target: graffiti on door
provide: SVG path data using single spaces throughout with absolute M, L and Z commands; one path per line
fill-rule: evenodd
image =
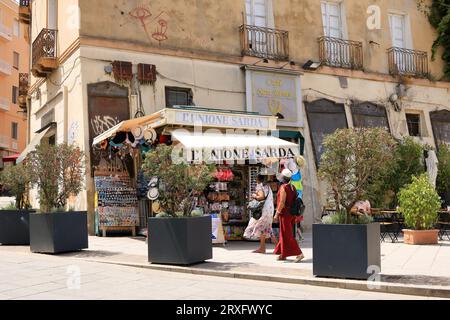
M 120 121 L 118 117 L 109 116 L 101 115 L 97 115 L 90 119 L 91 124 L 92 132 L 97 136 L 101 134 L 111 128 L 120 123 Z

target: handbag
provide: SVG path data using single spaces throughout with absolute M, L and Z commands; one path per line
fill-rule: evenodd
M 254 220 L 258 220 L 261 218 L 263 209 L 269 193 L 268 192 L 264 200 L 259 201 L 255 199 L 251 200 L 248 205 L 247 207 L 250 212 L 252 218 L 256 219 Z M 269 191 L 270 193 L 270 188 Z

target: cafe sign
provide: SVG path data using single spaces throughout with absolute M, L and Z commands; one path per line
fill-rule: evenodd
M 263 115 L 279 116 L 278 126 L 300 127 L 303 127 L 301 96 L 300 76 L 297 74 L 291 74 L 287 73 L 247 70 L 247 107 L 248 111 L 257 112 Z

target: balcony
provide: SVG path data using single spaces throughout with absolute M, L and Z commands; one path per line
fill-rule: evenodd
M 30 24 L 31 20 L 31 1 L 29 0 L 20 0 L 19 13 L 19 21 L 25 24 Z
M 0 21 L 0 40 L 9 41 L 13 40 L 12 39 L 12 30 L 13 29 L 9 28 L 2 23 Z
M 7 98 L 1 97 L 0 98 L 0 111 L 9 111 L 10 109 L 10 102 Z
M 260 58 L 284 61 L 289 60 L 289 36 L 288 32 L 269 28 L 246 25 L 242 25 L 240 28 L 242 55 L 247 56 L 252 56 Z
M 10 147 L 10 140 L 8 136 L 4 135 L 0 135 L 0 149 L 9 149 Z
M 429 72 L 428 67 L 428 57 L 427 52 L 408 49 L 396 47 L 391 47 L 393 48 L 388 49 L 389 71 L 390 75 L 399 75 L 415 77 L 420 78 L 424 78 L 428 77 Z
M 11 64 L 8 63 L 2 60 L 0 60 L 0 76 L 10 76 L 12 73 L 12 68 Z
M 319 45 L 319 56 L 321 64 L 333 67 L 344 68 L 356 70 L 363 70 L 363 49 L 362 42 L 355 41 L 323 36 L 318 39 Z
M 20 108 L 25 112 L 26 112 L 27 108 L 27 101 L 29 86 L 29 74 L 27 73 L 20 73 L 19 76 L 19 96 L 18 103 Z
M 49 29 L 43 29 L 34 41 L 32 45 L 32 72 L 35 77 L 45 77 L 56 69 L 58 68 L 57 49 L 57 31 Z

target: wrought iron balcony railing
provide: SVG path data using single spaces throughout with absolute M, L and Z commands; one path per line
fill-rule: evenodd
M 363 70 L 363 49 L 362 42 L 323 36 L 318 39 L 319 45 L 319 56 L 321 64 L 333 67 L 346 68 L 358 70 Z
M 29 24 L 31 20 L 31 1 L 29 0 L 20 0 L 19 13 L 19 18 L 22 23 Z
M 247 25 L 242 25 L 240 28 L 241 42 L 242 54 L 244 55 L 262 58 L 285 61 L 289 60 L 289 32 L 270 28 Z
M 428 56 L 427 52 L 408 49 L 396 47 L 391 47 L 393 48 L 388 49 L 389 71 L 390 75 L 403 75 L 417 77 L 421 78 L 425 78 L 429 75 L 428 64 Z
M 43 29 L 34 41 L 32 45 L 32 71 L 35 76 L 39 77 L 43 77 L 50 73 L 58 67 L 57 60 L 57 30 L 47 29 Z

